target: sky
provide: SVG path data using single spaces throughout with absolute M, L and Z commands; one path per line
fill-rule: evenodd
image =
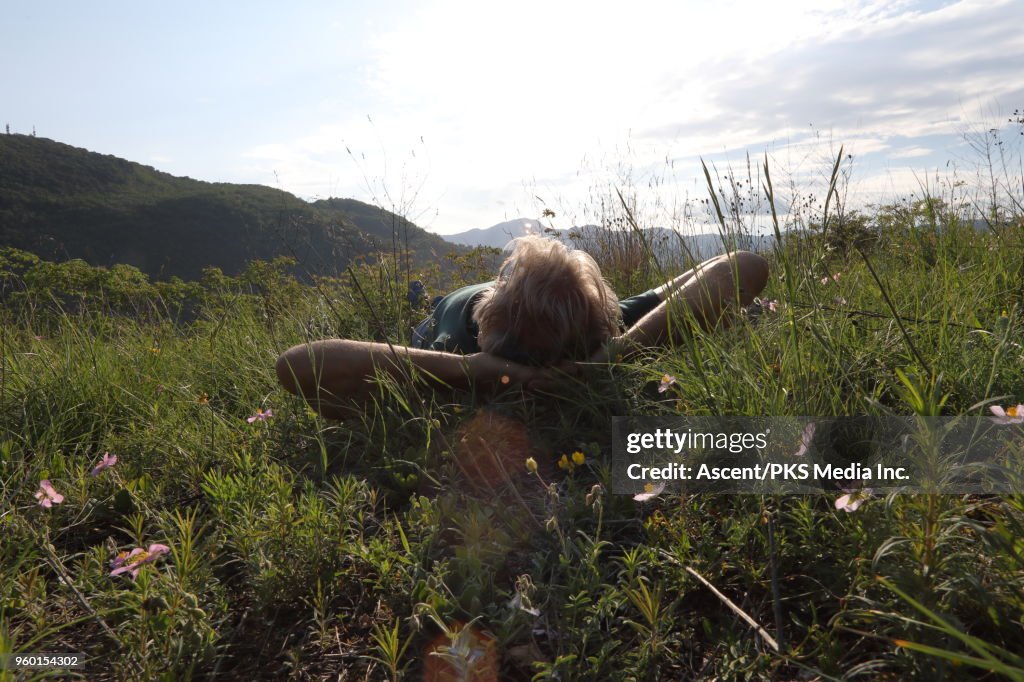
M 783 205 L 821 199 L 823 181 L 842 148 L 845 199 L 852 205 L 893 201 L 912 192 L 942 191 L 974 177 L 985 142 L 1004 141 L 995 151 L 1018 150 L 1024 125 L 1009 121 L 1024 105 L 1024 0 L 823 0 L 791 2 L 675 0 L 666 2 L 394 0 L 386 2 L 202 2 L 150 3 L 5 0 L 0 8 L 0 121 L 16 133 L 29 133 L 153 166 L 168 173 L 208 181 L 264 184 L 310 199 L 347 196 L 398 211 L 431 231 L 447 234 L 553 211 L 558 228 L 593 221 L 620 190 L 649 221 L 666 222 L 708 195 L 701 160 L 716 178 L 761 181 L 759 166 L 767 159 Z

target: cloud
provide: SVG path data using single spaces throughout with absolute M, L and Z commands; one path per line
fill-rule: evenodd
M 826 28 L 823 39 L 798 41 L 789 49 L 747 67 L 742 77 L 721 84 L 709 79 L 704 95 L 707 109 L 720 117 L 719 132 L 709 134 L 708 115 L 700 120 L 684 120 L 643 131 L 640 135 L 659 139 L 686 138 L 734 149 L 803 134 L 811 124 L 831 131 L 838 139 L 861 133 L 912 136 L 958 132 L 959 116 L 964 110 L 995 101 L 1012 100 L 1024 94 L 1024 73 L 1016 66 L 1024 61 L 1024 38 L 1018 29 L 1023 16 L 1018 2 L 983 3 L 961 2 L 928 12 L 910 10 L 898 15 L 885 15 L 839 30 Z
M 985 109 L 1024 104 L 1024 36 L 1020 1 L 823 0 L 811 8 L 801 3 L 691 2 L 588 3 L 529 0 L 501 7 L 459 0 L 438 0 L 401 16 L 370 37 L 370 63 L 359 69 L 369 111 L 346 113 L 303 134 L 248 149 L 252 169 L 273 167 L 284 188 L 299 187 L 306 196 L 339 193 L 386 204 L 413 205 L 443 231 L 464 230 L 539 212 L 538 196 L 565 216 L 581 217 L 601 210 L 584 205 L 607 198 L 610 185 L 631 186 L 664 215 L 674 210 L 670 193 L 692 198 L 706 193 L 699 158 L 744 164 L 748 150 L 758 159 L 766 152 L 798 182 L 820 183 L 840 146 L 855 158 L 854 173 L 864 173 L 872 189 L 914 182 L 899 164 L 934 163 L 960 148 L 961 134 Z
M 919 157 L 930 155 L 933 150 L 921 147 L 908 147 L 910 148 L 895 150 L 891 151 L 888 155 L 890 159 L 918 158 Z

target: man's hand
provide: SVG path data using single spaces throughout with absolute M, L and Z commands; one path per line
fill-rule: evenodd
M 560 382 L 565 374 L 574 374 L 578 372 L 575 363 L 567 360 L 554 367 L 537 367 L 521 364 L 483 352 L 479 352 L 466 357 L 468 365 L 468 371 L 474 382 L 498 386 L 518 385 L 529 391 L 549 390 Z
M 587 359 L 587 363 L 606 364 L 618 363 L 629 357 L 638 350 L 637 346 L 624 335 L 620 335 L 611 338 Z

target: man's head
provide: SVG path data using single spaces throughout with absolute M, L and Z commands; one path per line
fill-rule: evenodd
M 619 310 L 616 296 L 603 279 L 596 261 L 584 252 L 570 249 L 559 241 L 537 236 L 527 236 L 515 240 L 511 253 L 501 265 L 495 287 L 484 295 L 474 308 L 473 317 L 479 327 L 479 345 L 483 351 L 524 364 L 549 365 L 565 360 L 583 360 L 594 352 L 609 338 L 618 333 Z

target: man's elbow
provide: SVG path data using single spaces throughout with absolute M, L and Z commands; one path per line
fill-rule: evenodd
M 275 370 L 280 384 L 289 392 L 304 399 L 311 407 L 326 418 L 339 419 L 351 413 L 354 400 L 363 399 L 368 392 L 368 386 L 363 382 L 355 381 L 344 373 L 328 372 L 324 365 L 330 364 L 325 356 L 325 347 L 330 343 L 336 350 L 338 342 L 314 342 L 294 346 L 280 355 L 275 364 Z M 334 366 L 346 363 L 335 361 Z
M 300 395 L 301 377 L 306 373 L 310 363 L 308 352 L 304 346 L 296 346 L 281 354 L 276 362 L 275 369 L 279 381 L 286 390 L 295 395 Z
M 754 297 L 761 293 L 767 284 L 770 271 L 768 261 L 758 254 L 747 251 L 737 251 L 733 255 L 739 275 L 740 297 L 742 304 L 748 305 L 752 302 Z

